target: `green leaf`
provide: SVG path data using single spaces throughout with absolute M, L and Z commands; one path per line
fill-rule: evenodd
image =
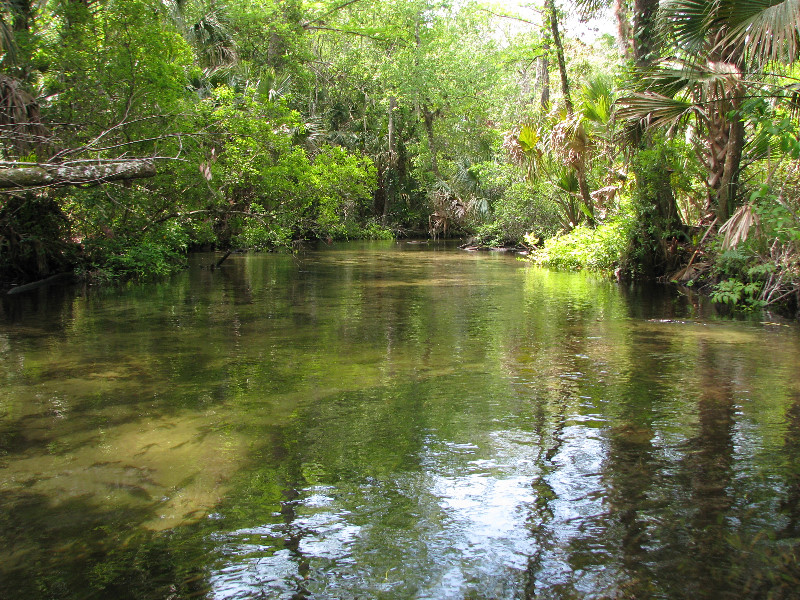
M 535 148 L 539 140 L 537 132 L 526 124 L 522 129 L 518 137 L 520 145 L 525 153 L 529 152 Z

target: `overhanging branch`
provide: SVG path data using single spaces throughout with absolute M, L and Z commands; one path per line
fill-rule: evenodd
M 92 184 L 98 184 L 118 180 L 126 180 L 151 177 L 156 175 L 155 162 L 151 159 L 130 159 L 114 161 L 88 161 L 82 164 L 63 165 L 57 164 L 6 163 L 0 164 L 0 190 L 21 190 L 29 188 Z

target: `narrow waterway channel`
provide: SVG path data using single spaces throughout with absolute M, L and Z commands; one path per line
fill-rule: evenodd
M 48 289 L 3 299 L 0 304 L 0 599 L 349 599 L 794 598 L 800 586 L 800 329 L 795 324 L 723 317 L 672 289 L 623 286 L 584 274 L 548 273 L 506 254 L 468 253 L 441 246 L 386 242 L 341 245 L 298 253 L 233 255 L 214 271 L 210 254 L 194 256 L 191 268 L 166 282 L 129 285 L 121 289 Z

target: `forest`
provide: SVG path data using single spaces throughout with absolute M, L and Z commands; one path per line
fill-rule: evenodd
M 775 308 L 797 315 L 800 303 L 800 0 L 545 0 L 520 7 L 501 3 L 433 0 L 1 0 L 0 21 L 0 285 L 9 288 L 67 272 L 95 282 L 164 276 L 184 265 L 188 251 L 291 249 L 301 242 L 385 238 L 461 238 L 475 247 L 525 247 L 532 262 L 552 268 L 596 270 L 621 279 L 653 278 L 700 289 L 720 304 Z M 582 34 L 598 16 L 610 24 L 609 31 L 587 40 Z

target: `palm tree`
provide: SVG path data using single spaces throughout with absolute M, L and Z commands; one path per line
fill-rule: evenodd
M 559 205 L 563 227 L 568 230 L 583 222 L 594 223 L 597 200 L 612 194 L 611 185 L 591 193 L 589 182 L 589 176 L 599 161 L 608 161 L 609 167 L 613 162 L 614 154 L 612 140 L 612 108 L 614 96 L 610 79 L 601 76 L 590 79 L 579 91 L 580 104 L 570 112 L 565 109 L 544 115 L 521 126 L 519 130 L 507 134 L 503 146 L 511 161 L 525 168 L 527 180 L 532 181 L 543 180 L 549 182 L 557 192 L 554 200 Z
M 163 5 L 185 38 L 195 50 L 198 63 L 210 72 L 219 69 L 223 69 L 236 65 L 238 58 L 230 24 L 227 16 L 228 8 L 225 2 L 196 2 L 192 3 L 193 13 L 190 18 L 187 13 L 189 8 L 187 0 L 162 0 Z
M 707 209 L 714 210 L 720 224 L 731 216 L 739 189 L 739 178 L 746 139 L 746 123 L 742 108 L 744 99 L 755 90 L 765 65 L 771 61 L 790 63 L 797 59 L 800 35 L 800 0 L 670 0 L 661 6 L 660 17 L 665 34 L 670 39 L 677 58 L 658 62 L 654 67 L 641 70 L 642 90 L 620 101 L 619 116 L 637 125 L 670 129 L 683 124 L 691 124 L 698 153 L 707 171 Z
M 712 39 L 711 53 L 728 62 L 742 62 L 750 67 L 762 67 L 770 61 L 780 61 L 788 64 L 798 59 L 800 48 L 800 0 L 719 0 L 709 1 L 687 0 L 671 0 L 664 5 L 664 16 L 672 23 L 677 42 L 689 51 L 700 50 Z

